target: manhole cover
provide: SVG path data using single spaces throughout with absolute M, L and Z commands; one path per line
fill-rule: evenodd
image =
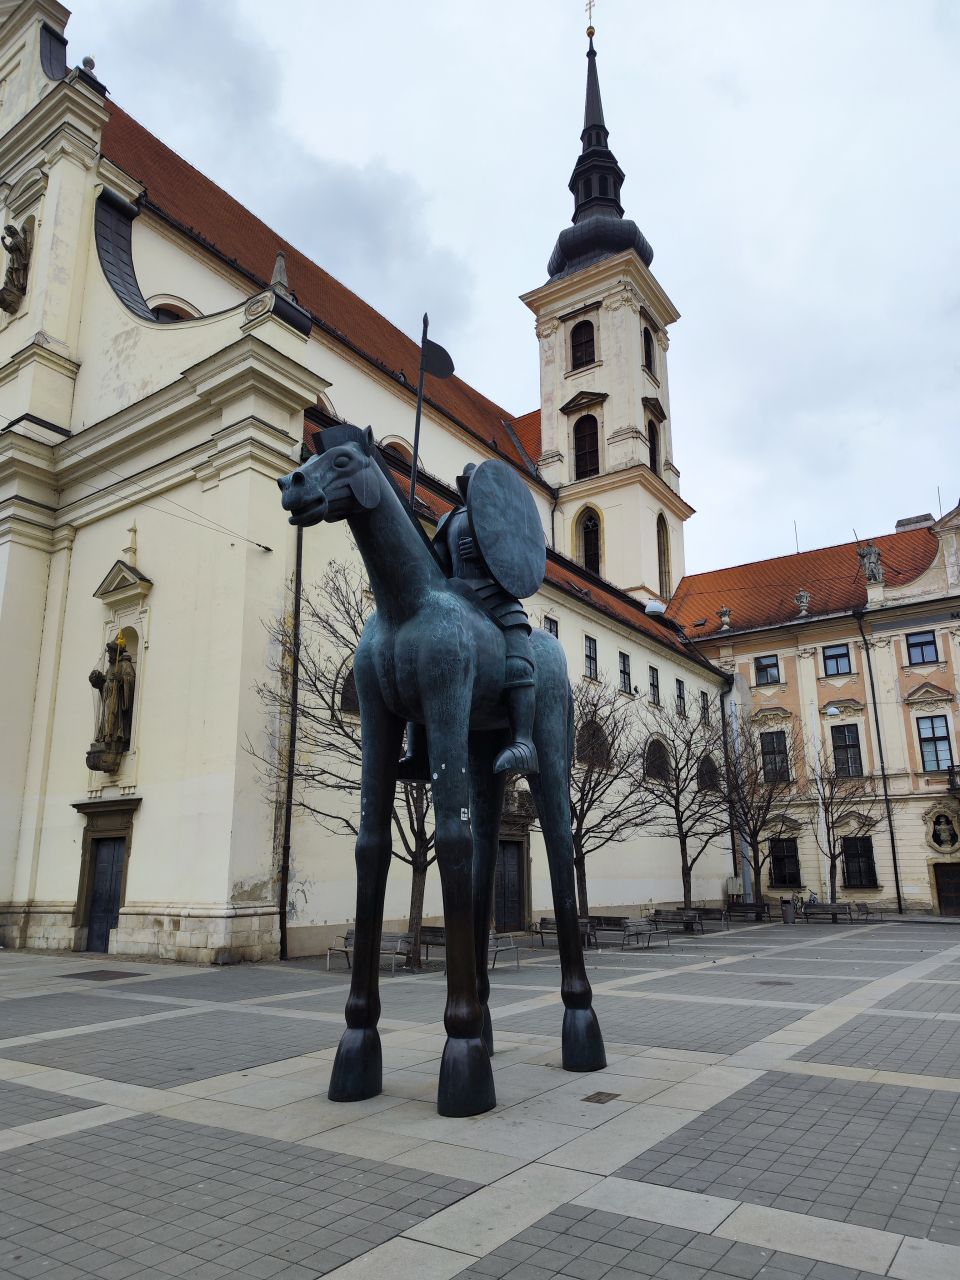
M 591 1103 L 604 1104 L 614 1100 L 620 1096 L 618 1093 L 598 1091 L 584 1097 L 583 1101 Z
M 794 985 L 793 981 L 785 980 L 759 980 L 758 985 L 777 987 L 784 987 Z
M 106 969 L 96 969 L 86 972 L 61 975 L 66 978 L 93 981 L 110 981 L 131 978 L 140 978 L 146 975 L 137 972 Z

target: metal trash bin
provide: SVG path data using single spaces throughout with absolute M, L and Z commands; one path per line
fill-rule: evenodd
M 780 904 L 783 924 L 796 924 L 796 911 L 792 899 L 785 898 L 780 898 Z

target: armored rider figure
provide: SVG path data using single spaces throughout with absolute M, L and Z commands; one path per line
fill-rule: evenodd
M 462 581 L 475 592 L 479 606 L 492 616 L 504 634 L 506 645 L 506 662 L 504 696 L 512 741 L 495 759 L 494 773 L 515 772 L 532 775 L 539 771 L 537 753 L 533 741 L 535 710 L 534 664 L 530 646 L 531 625 L 522 604 L 497 581 L 483 557 L 472 528 L 467 505 L 470 480 L 477 467 L 469 463 L 457 478 L 457 487 L 464 503 L 440 519 L 433 545 L 448 576 Z M 411 722 L 407 732 L 408 752 L 400 762 L 398 778 L 407 781 L 422 780 L 429 777 L 424 727 Z

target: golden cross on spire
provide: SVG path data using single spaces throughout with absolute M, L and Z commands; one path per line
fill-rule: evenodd
M 589 33 L 593 35 L 593 10 L 595 6 L 596 0 L 586 0 L 585 11 L 588 15 Z

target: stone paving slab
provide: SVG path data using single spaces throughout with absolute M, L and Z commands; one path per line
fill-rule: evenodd
M 619 1169 L 616 1177 L 643 1181 L 891 1232 L 960 1246 L 960 1097 L 926 1090 L 769 1072 Z
M 85 991 L 29 996 L 0 1002 L 0 1045 L 7 1039 L 96 1023 L 156 1014 L 159 1010 L 157 1005 L 141 1001 L 118 1001 L 100 993 L 92 995 Z
M 202 973 L 190 973 L 183 976 L 159 977 L 140 982 L 130 981 L 109 990 L 109 995 L 125 997 L 136 995 L 159 996 L 216 1002 L 233 1002 L 311 990 L 328 985 L 342 987 L 349 974 L 291 970 L 243 964 L 211 969 Z
M 750 959 L 729 962 L 721 961 L 717 963 L 717 971 L 748 975 L 764 975 L 774 966 L 779 971 L 789 970 L 792 974 L 813 977 L 839 975 L 846 979 L 870 981 L 896 972 L 904 966 L 894 962 L 842 961 L 808 953 L 800 955 L 787 953 L 758 960 Z
M 0 1266 L 17 1276 L 68 1275 L 74 1263 L 85 1274 L 110 1278 L 187 1275 L 205 1280 L 233 1277 L 319 1277 L 406 1231 L 477 1189 L 472 1182 L 378 1161 L 157 1117 L 139 1117 L 0 1155 Z
M 649 1046 L 696 1050 L 711 1053 L 732 1053 L 796 1020 L 797 1010 L 673 1001 L 666 999 L 646 999 L 602 993 L 595 996 L 594 1007 L 608 1041 Z M 508 1031 L 521 1029 L 530 1033 L 560 1036 L 563 1015 L 562 1004 L 497 1018 L 496 1025 Z
M 882 1280 L 877 1273 L 832 1266 L 789 1254 L 728 1240 L 700 1232 L 568 1203 L 560 1206 L 459 1274 L 465 1277 L 485 1277 L 491 1280 L 553 1280 L 554 1276 L 572 1280 L 636 1280 L 643 1277 L 658 1277 L 662 1280 L 838 1280 Z
M 0 1081 L 0 1129 L 8 1129 L 98 1106 L 96 1102 L 71 1097 L 24 1086 L 6 1081 Z
M 149 1087 L 166 1088 L 336 1046 L 343 1028 L 336 1022 L 278 1017 L 245 1010 L 241 1012 L 213 1011 L 45 1041 L 2 1049 L 4 1057 Z M 156 1013 L 157 1005 L 150 1005 L 150 1013 Z
M 892 1013 L 889 1017 L 872 1012 L 856 1017 L 794 1056 L 800 1060 L 935 1076 L 960 1076 L 960 1022 L 942 1022 L 929 1018 L 908 1018 Z
M 786 977 L 792 963 L 788 956 L 781 967 L 784 971 L 784 975 L 762 977 L 758 974 L 744 974 L 736 967 L 722 970 L 714 969 L 659 978 L 643 984 L 642 991 L 669 995 L 674 992 L 720 998 L 797 1001 L 805 1003 L 825 1004 L 838 999 L 862 986 L 869 979 L 857 978 L 844 980 L 796 976 Z
M 879 1002 L 877 1008 L 883 1008 L 924 1012 L 935 1014 L 939 1013 L 960 1014 L 960 981 L 955 986 L 948 982 L 928 981 L 909 984 Z

